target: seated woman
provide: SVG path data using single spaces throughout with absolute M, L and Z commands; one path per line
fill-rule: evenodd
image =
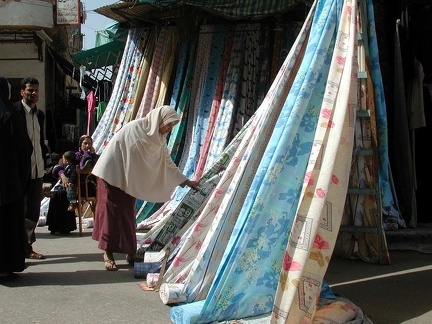
M 77 229 L 75 210 L 68 211 L 69 203 L 65 190 L 55 190 L 51 192 L 51 197 L 47 217 L 47 221 L 48 229 L 51 234 L 61 233 L 63 234 L 67 234 Z M 88 169 L 92 169 L 99 156 L 94 151 L 92 138 L 87 135 L 82 135 L 79 140 L 79 150 L 75 154 L 75 166 L 79 165 L 82 170 Z M 53 168 L 53 176 L 60 178 L 63 185 L 66 187 L 70 180 L 62 170 L 66 166 L 58 165 Z M 63 186 L 59 186 L 56 188 L 60 188 Z

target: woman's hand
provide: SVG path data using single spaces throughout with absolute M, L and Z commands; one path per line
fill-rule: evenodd
M 63 184 L 63 185 L 67 186 L 67 185 L 69 182 L 69 178 L 67 177 L 63 174 L 61 174 L 60 177 Z
M 184 184 L 193 189 L 196 190 L 198 189 L 198 181 L 193 181 L 188 179 L 188 180 L 185 181 Z

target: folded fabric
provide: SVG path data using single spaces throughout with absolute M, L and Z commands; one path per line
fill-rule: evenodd
M 185 294 L 182 294 L 185 285 L 183 284 L 167 283 L 163 283 L 160 288 L 159 292 L 161 300 L 165 304 L 182 303 L 186 301 L 187 299 Z
M 205 300 L 195 302 L 178 306 L 172 307 L 170 311 L 170 318 L 174 324 L 187 324 L 196 323 L 199 317 L 201 311 L 204 305 Z
M 342 324 L 354 319 L 357 315 L 357 311 L 355 307 L 348 303 L 340 301 L 336 301 L 315 312 L 313 320 L 313 324 Z

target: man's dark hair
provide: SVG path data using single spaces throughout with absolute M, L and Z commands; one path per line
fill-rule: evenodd
M 75 159 L 75 153 L 72 151 L 66 151 L 63 155 L 63 156 L 68 162 L 72 163 Z
M 24 90 L 25 89 L 27 84 L 35 85 L 39 85 L 39 81 L 36 78 L 32 77 L 28 77 L 23 79 L 22 79 L 20 83 L 21 89 L 22 90 Z

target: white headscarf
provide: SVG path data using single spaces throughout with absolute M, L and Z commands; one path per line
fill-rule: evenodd
M 121 189 L 135 198 L 151 202 L 163 202 L 168 201 L 175 187 L 187 180 L 187 179 L 173 162 L 168 152 L 166 144 L 166 136 L 159 133 L 159 128 L 168 124 L 179 122 L 179 115 L 169 106 L 161 106 L 150 111 L 144 118 L 133 120 L 122 127 L 112 138 L 102 153 L 95 166 L 92 173 L 112 185 Z

